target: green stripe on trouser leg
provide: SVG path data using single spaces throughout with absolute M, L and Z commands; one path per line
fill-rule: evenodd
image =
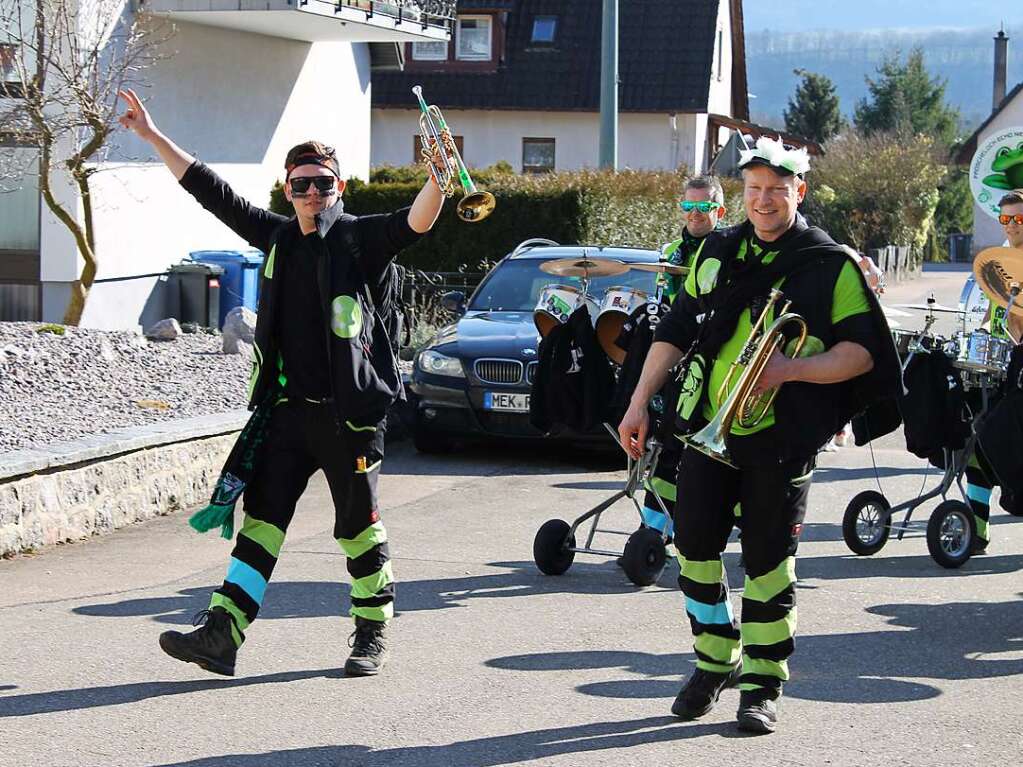
M 211 597 L 209 608 L 220 607 L 225 609 L 233 618 L 231 625 L 232 633 L 232 637 L 235 643 L 236 647 L 240 647 L 244 641 L 244 630 L 248 627 L 249 623 L 243 611 L 238 608 L 230 598 L 215 591 Z
M 711 560 L 692 560 L 680 554 L 677 558 L 680 565 L 679 583 L 685 598 L 685 606 L 694 636 L 694 648 L 697 658 L 697 668 L 716 673 L 729 673 L 739 662 L 741 649 L 738 630 L 730 601 L 723 565 L 720 558 Z
M 360 617 L 369 620 L 384 622 L 393 617 L 394 579 L 389 554 L 386 531 L 382 523 L 378 521 L 368 527 L 351 539 L 339 538 L 338 542 L 347 557 L 347 567 L 352 579 L 350 615 Z
M 789 556 L 769 572 L 753 578 L 747 577 L 744 590 L 742 623 L 740 628 L 743 648 L 742 659 L 742 681 L 739 688 L 747 690 L 765 688 L 781 691 L 782 682 L 789 680 L 787 659 L 793 651 L 797 618 L 794 587 L 796 581 L 794 556 Z
M 985 544 L 990 541 L 989 521 L 990 517 L 990 501 L 993 484 L 979 464 L 976 455 L 971 455 L 966 471 L 966 492 L 970 507 L 973 513 L 978 538 Z

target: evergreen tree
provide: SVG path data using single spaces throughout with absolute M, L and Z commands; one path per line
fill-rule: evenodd
M 946 82 L 936 77 L 932 78 L 925 65 L 922 48 L 914 48 L 903 64 L 898 53 L 888 58 L 878 68 L 877 79 L 867 78 L 869 97 L 860 101 L 855 110 L 854 123 L 863 133 L 890 132 L 905 135 L 929 135 L 946 148 L 951 146 L 958 136 L 959 111 L 945 102 Z
M 801 76 L 802 80 L 784 113 L 786 131 L 822 144 L 840 132 L 846 124 L 840 110 L 839 101 L 833 82 L 826 76 L 798 69 L 794 73 Z

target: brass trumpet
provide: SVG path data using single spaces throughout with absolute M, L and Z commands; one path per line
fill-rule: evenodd
M 788 323 L 795 323 L 799 331 L 791 356 L 798 356 L 806 342 L 808 330 L 805 318 L 788 310 L 792 302 L 786 302 L 777 318 L 765 328 L 769 312 L 783 296 L 781 291 L 772 289 L 767 303 L 753 327 L 739 356 L 732 364 L 724 381 L 716 394 L 719 406 L 715 417 L 700 431 L 682 438 L 684 443 L 712 458 L 735 468 L 726 442 L 734 422 L 743 428 L 753 428 L 762 422 L 777 396 L 778 388 L 756 394 L 756 386 L 769 359 L 785 338 L 782 330 Z M 732 388 L 732 382 L 740 367 L 743 368 Z
M 456 213 L 461 220 L 468 222 L 478 222 L 489 216 L 496 206 L 496 200 L 491 193 L 478 190 L 471 178 L 458 151 L 450 131 L 439 108 L 434 105 L 428 105 L 423 97 L 421 86 L 417 85 L 411 88 L 419 103 L 420 110 L 419 121 L 423 155 L 438 186 L 445 195 L 449 197 L 455 194 L 457 183 L 462 187 L 463 196 L 456 205 Z M 440 162 L 435 161 L 431 149 L 434 145 L 439 148 Z

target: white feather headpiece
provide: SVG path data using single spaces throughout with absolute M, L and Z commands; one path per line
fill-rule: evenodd
M 739 168 L 743 167 L 755 160 L 761 160 L 774 167 L 783 168 L 794 174 L 802 175 L 810 170 L 809 154 L 805 148 L 787 149 L 780 140 L 761 136 L 753 149 L 740 150 Z

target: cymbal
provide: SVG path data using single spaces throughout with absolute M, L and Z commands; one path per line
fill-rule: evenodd
M 898 309 L 881 304 L 883 314 L 888 318 L 901 317 L 909 317 L 913 316 L 911 313 L 902 311 Z
M 582 258 L 565 258 L 548 261 L 541 264 L 540 269 L 546 273 L 558 276 L 588 278 L 620 275 L 628 271 L 628 265 L 620 260 L 598 257 L 593 258 L 586 257 Z
M 1011 297 L 1010 290 L 1013 282 L 1023 286 L 1023 249 L 1003 247 L 992 247 L 979 252 L 974 260 L 973 271 L 978 284 L 992 302 L 1003 308 L 1007 306 Z M 1023 307 L 1019 303 L 1023 298 L 1018 298 L 1011 312 L 1014 315 L 1023 316 Z
M 893 306 L 900 308 L 904 308 L 920 310 L 942 313 L 948 313 L 965 314 L 965 311 L 957 308 L 945 306 L 937 303 L 913 303 L 911 304 L 898 304 Z
M 649 272 L 661 273 L 665 273 L 673 275 L 684 275 L 689 272 L 689 268 L 676 265 L 665 262 L 657 262 L 655 263 L 629 263 L 628 266 L 631 269 Z

